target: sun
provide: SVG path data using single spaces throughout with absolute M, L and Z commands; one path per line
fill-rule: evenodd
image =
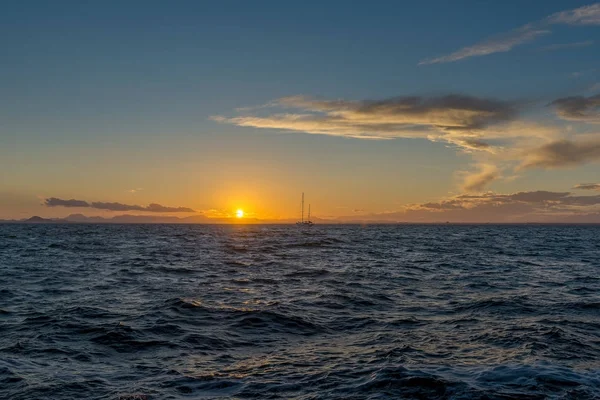
M 236 217 L 239 218 L 243 218 L 244 216 L 244 211 L 241 209 L 237 209 L 236 213 Z

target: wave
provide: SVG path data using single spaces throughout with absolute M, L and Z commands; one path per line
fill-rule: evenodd
M 303 335 L 311 335 L 323 332 L 326 330 L 316 324 L 298 316 L 286 315 L 272 311 L 258 310 L 236 310 L 232 312 L 231 318 L 233 321 L 229 326 L 246 331 L 252 331 L 258 334 L 262 332 L 275 332 L 296 334 Z
M 250 331 L 255 331 L 256 333 L 267 332 L 281 332 L 308 335 L 317 333 L 323 331 L 322 327 L 301 317 L 271 310 L 241 307 L 240 308 L 223 306 L 218 307 L 212 306 L 208 306 L 198 300 L 184 299 L 179 298 L 168 300 L 166 303 L 169 308 L 186 312 L 191 312 L 195 315 L 204 316 L 208 316 L 214 320 L 218 320 L 235 330 Z
M 454 307 L 453 311 L 457 313 L 470 312 L 507 313 L 512 315 L 523 314 L 534 314 L 539 312 L 540 305 L 534 306 L 528 302 L 527 297 L 522 296 L 520 297 L 490 298 L 477 300 L 475 301 L 461 302 Z
M 80 399 L 288 398 L 377 399 L 382 398 L 480 400 L 555 398 L 594 399 L 600 391 L 599 288 L 596 244 L 600 228 L 565 227 L 383 226 L 317 226 L 305 231 L 286 226 L 42 225 L 0 225 L 0 398 L 20 400 L 33 398 Z
M 325 247 L 330 247 L 344 242 L 343 240 L 332 238 L 326 238 L 328 239 L 314 240 L 310 240 L 292 243 L 287 244 L 286 248 L 302 248 Z
M 323 276 L 328 275 L 332 272 L 326 269 L 304 269 L 302 270 L 297 270 L 287 273 L 285 276 L 289 278 L 300 277 L 319 277 Z
M 130 328 L 119 327 L 111 328 L 105 328 L 104 327 L 95 329 L 100 333 L 90 339 L 91 342 L 110 347 L 119 352 L 135 352 L 154 349 L 158 347 L 177 347 L 169 341 L 155 339 L 145 338 L 142 332 L 139 332 Z

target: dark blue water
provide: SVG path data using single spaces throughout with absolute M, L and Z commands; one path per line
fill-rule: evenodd
M 315 226 L 309 229 L 292 226 L 107 225 L 0 225 L 0 399 L 178 399 L 231 397 L 235 398 L 478 399 L 593 399 L 600 393 L 600 226 Z

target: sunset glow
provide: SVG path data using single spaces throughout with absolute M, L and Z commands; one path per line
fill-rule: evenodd
M 137 24 L 124 24 L 117 34 L 101 16 L 114 16 L 111 4 L 97 3 L 98 12 L 84 12 L 85 4 L 65 10 L 30 8 L 14 1 L 2 37 L 8 37 L 5 58 L 11 60 L 0 77 L 3 89 L 0 134 L 0 169 L 5 172 L 0 180 L 0 220 L 18 221 L 36 217 L 77 222 L 262 223 L 293 224 L 302 219 L 300 197 L 306 192 L 305 217 L 312 204 L 311 219 L 337 223 L 458 223 L 600 222 L 600 133 L 599 3 L 576 0 L 533 1 L 519 8 L 523 14 L 515 21 L 513 7 L 502 1 L 488 6 L 476 1 L 459 13 L 457 4 L 435 0 L 439 20 L 422 18 L 433 10 L 419 3 L 409 7 L 389 2 L 383 7 L 342 7 L 349 13 L 338 19 L 338 6 L 322 6 L 325 17 L 316 18 L 303 3 L 285 2 L 263 14 L 242 1 L 233 14 L 258 13 L 265 21 L 234 17 L 243 41 L 228 38 L 229 8 L 217 2 L 205 7 L 190 1 L 178 6 L 164 4 L 142 9 L 131 8 Z M 178 25 L 188 18 L 194 21 L 184 36 Z M 286 26 L 297 23 L 308 28 L 309 35 Z M 49 22 L 44 30 L 31 31 L 38 20 Z M 492 15 L 495 25 L 483 23 L 471 26 L 471 21 L 484 21 Z M 41 13 L 28 22 L 17 15 Z M 48 68 L 56 73 L 48 88 Z M 78 32 L 67 39 L 59 32 Z M 397 38 L 407 38 L 398 49 Z M 165 32 L 154 28 L 165 23 Z

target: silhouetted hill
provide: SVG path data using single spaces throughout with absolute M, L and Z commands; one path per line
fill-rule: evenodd
M 64 220 L 58 220 L 48 219 L 37 216 L 32 216 L 31 218 L 24 220 L 21 222 L 30 223 L 49 223 L 64 222 Z
M 164 216 L 156 216 L 134 215 L 129 215 L 121 215 L 111 218 L 110 222 L 117 223 L 176 223 L 180 222 L 180 218 L 176 217 Z
M 66 220 L 64 221 L 75 223 L 105 223 L 110 222 L 110 219 L 108 219 L 98 216 L 94 216 L 88 217 L 82 214 L 72 214 L 63 219 Z
M 63 223 L 75 224 L 79 223 L 102 224 L 230 224 L 294 224 L 296 219 L 264 220 L 253 218 L 245 218 L 241 220 L 234 218 L 209 218 L 203 215 L 196 215 L 182 218 L 174 216 L 148 215 L 135 215 L 125 214 L 107 218 L 96 216 L 89 217 L 82 214 L 72 214 L 64 218 L 49 219 L 36 216 L 27 219 L 15 220 L 0 220 L 0 223 L 7 224 L 23 223 L 30 224 Z M 417 221 L 393 221 L 378 219 L 370 219 L 368 215 L 362 218 L 354 217 L 354 219 L 323 219 L 315 218 L 311 219 L 318 225 L 337 224 L 373 224 L 377 225 L 384 224 L 437 224 L 448 223 L 444 221 L 427 222 Z M 537 221 L 510 222 L 509 224 L 600 224 L 600 213 L 593 213 L 584 215 Z M 450 221 L 449 223 L 458 224 L 502 224 L 503 222 L 492 221 L 488 222 L 470 222 Z

